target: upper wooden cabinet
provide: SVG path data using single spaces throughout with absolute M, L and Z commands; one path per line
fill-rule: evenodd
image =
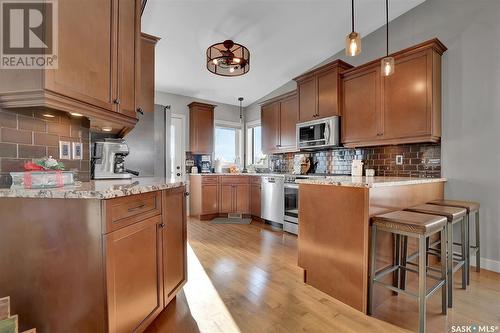
M 215 105 L 196 102 L 188 104 L 189 110 L 189 129 L 190 147 L 189 151 L 194 154 L 212 154 L 214 151 L 214 111 Z
M 140 87 L 140 92 L 138 96 L 138 110 L 145 112 L 154 112 L 154 103 L 155 81 L 155 47 L 160 38 L 143 33 L 141 33 L 141 41 L 140 52 L 141 59 L 140 68 L 140 78 L 141 82 Z
M 26 107 L 49 108 L 70 112 L 77 112 L 94 119 L 105 121 L 125 127 L 135 126 L 136 95 L 138 80 L 140 21 L 140 0 L 65 0 L 58 3 L 58 69 L 36 70 L 14 69 L 0 70 L 0 108 L 13 108 Z
M 336 115 L 341 115 L 341 96 L 342 94 L 340 80 L 340 73 L 347 69 L 352 68 L 352 66 L 340 60 L 336 60 L 304 74 L 294 79 L 297 83 L 299 106 L 299 121 L 303 122 Z
M 297 94 L 295 91 L 290 93 L 277 97 L 264 103 L 261 108 L 262 143 L 262 152 L 267 153 L 289 152 L 296 150 L 296 127 L 299 117 L 299 107 Z
M 380 75 L 380 59 L 342 73 L 342 83 L 344 92 L 342 126 L 342 143 L 348 147 L 355 147 L 392 144 L 427 142 L 439 142 L 441 135 L 441 56 L 446 50 L 446 48 L 437 38 L 401 51 L 392 55 L 395 59 L 395 73 L 387 78 Z

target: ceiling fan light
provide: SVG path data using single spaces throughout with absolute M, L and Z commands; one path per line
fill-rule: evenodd
M 226 41 L 212 45 L 207 49 L 206 56 L 206 62 L 207 70 L 214 74 L 222 76 L 239 76 L 248 73 L 250 69 L 250 53 L 247 47 L 227 39 Z
M 347 57 L 348 56 L 355 56 L 361 53 L 361 37 L 359 33 L 352 31 L 346 38 L 346 48 L 345 48 Z

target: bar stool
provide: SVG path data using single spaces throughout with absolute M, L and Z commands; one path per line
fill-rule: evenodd
M 404 211 L 396 211 L 390 213 L 374 216 L 372 220 L 371 230 L 369 292 L 368 314 L 372 314 L 373 308 L 373 289 L 375 283 L 380 285 L 397 293 L 401 293 L 418 299 L 419 307 L 419 332 L 424 333 L 426 324 L 426 300 L 438 290 L 442 288 L 442 313 L 447 314 L 447 262 L 441 259 L 441 273 L 440 277 L 427 274 L 426 259 L 426 241 L 429 237 L 438 233 L 440 234 L 441 239 L 446 240 L 446 227 L 447 221 L 445 217 Z M 401 265 L 398 257 L 396 254 L 395 264 L 376 272 L 376 239 L 378 231 L 385 231 L 394 234 L 398 243 L 401 236 L 418 238 L 419 248 L 419 266 L 417 270 Z M 381 279 L 388 275 L 402 270 L 412 272 L 418 274 L 418 294 L 414 294 L 402 289 L 398 280 L 395 286 L 382 282 Z M 428 290 L 426 280 L 427 277 L 437 280 L 436 284 Z M 446 248 L 442 247 L 441 254 L 444 258 L 446 255 Z
M 444 262 L 443 258 L 447 258 L 447 263 L 448 275 L 447 279 L 448 283 L 448 307 L 452 308 L 453 302 L 452 292 L 453 288 L 453 274 L 461 268 L 462 268 L 462 289 L 466 289 L 467 273 L 467 269 L 468 265 L 466 252 L 467 246 L 466 240 L 467 228 L 465 221 L 466 210 L 462 208 L 456 207 L 441 206 L 428 204 L 426 204 L 404 209 L 407 211 L 415 212 L 434 215 L 445 217 L 448 222 L 446 227 L 447 231 L 447 243 L 443 243 L 442 241 L 436 242 L 434 245 L 440 244 L 441 251 L 444 247 L 443 244 L 447 244 L 447 256 L 442 256 L 442 252 L 438 255 Z M 457 257 L 453 251 L 453 226 L 459 223 L 461 227 L 461 244 L 460 242 L 461 250 Z M 403 260 L 405 260 L 407 250 L 403 247 Z M 430 253 L 434 253 L 427 251 L 426 255 Z M 453 265 L 454 261 L 458 264 Z
M 428 203 L 431 204 L 443 206 L 447 206 L 464 208 L 468 211 L 465 217 L 467 226 L 469 231 L 467 234 L 467 244 L 469 245 L 467 255 L 469 265 L 467 271 L 467 285 L 471 284 L 470 283 L 470 269 L 471 265 L 470 256 L 470 250 L 474 251 L 476 259 L 476 272 L 480 272 L 480 237 L 479 214 L 480 204 L 476 202 L 469 201 L 453 200 L 435 200 Z M 470 216 L 475 213 L 475 245 L 470 245 Z

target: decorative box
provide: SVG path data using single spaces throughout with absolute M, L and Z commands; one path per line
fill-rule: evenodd
M 12 188 L 38 189 L 43 188 L 56 188 L 65 186 L 70 185 L 74 185 L 74 171 L 28 171 L 24 172 L 11 172 L 10 174 L 12 178 Z

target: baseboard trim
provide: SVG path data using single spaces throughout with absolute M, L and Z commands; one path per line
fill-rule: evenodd
M 493 260 L 486 258 L 481 258 L 481 269 L 483 269 L 495 272 L 500 273 L 500 261 Z M 475 267 L 476 265 L 476 260 L 475 255 L 471 254 L 471 265 Z

